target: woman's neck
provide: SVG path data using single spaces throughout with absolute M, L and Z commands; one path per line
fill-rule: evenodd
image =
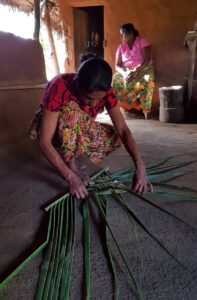
M 128 46 L 130 50 L 132 49 L 133 45 L 134 42 L 129 42 L 131 43 L 127 43 Z
M 130 50 L 131 49 L 132 49 L 134 43 L 136 38 L 133 39 L 127 43 L 127 44 Z

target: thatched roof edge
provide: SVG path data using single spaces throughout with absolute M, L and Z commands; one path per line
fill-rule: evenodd
M 34 5 L 31 1 L 16 1 L 4 0 L 0 0 L 0 4 L 5 5 L 3 6 L 8 6 L 11 10 L 15 11 L 19 11 L 23 12 L 27 14 L 33 13 L 33 9 Z
M 34 1 L 32 0 L 0 0 L 0 4 L 7 6 L 12 10 L 14 11 L 18 11 L 23 12 L 27 14 L 29 14 L 33 13 L 34 7 Z M 58 14 L 58 8 L 54 0 L 51 0 L 50 3 L 52 4 L 50 12 L 51 21 L 51 25 L 54 31 L 55 31 L 60 35 L 62 34 L 62 30 Z

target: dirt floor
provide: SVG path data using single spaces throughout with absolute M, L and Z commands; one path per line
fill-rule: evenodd
M 191 225 L 193 229 L 182 224 L 170 217 L 138 201 L 133 200 L 133 207 L 138 215 L 154 234 L 163 241 L 166 245 L 192 272 L 185 270 L 170 257 L 138 227 L 138 242 L 134 236 L 134 229 L 129 227 L 128 222 L 115 203 L 110 203 L 109 214 L 109 221 L 114 228 L 118 240 L 144 293 L 145 300 L 197 300 L 197 202 L 173 202 L 166 198 L 152 197 L 170 212 L 175 214 Z M 66 184 L 42 156 L 36 144 L 22 137 L 15 140 L 1 143 L 0 152 L 0 159 L 1 163 L 0 174 L 0 272 L 2 279 L 31 253 L 46 237 L 48 219 L 42 208 L 66 192 Z M 197 159 L 197 124 L 164 124 L 154 120 L 132 119 L 127 122 L 137 141 L 145 162 L 154 162 L 174 155 L 173 162 L 187 161 Z M 113 299 L 113 293 L 111 277 L 100 241 L 99 226 L 99 221 L 95 218 L 92 222 L 91 234 L 92 238 L 91 251 L 92 256 L 91 299 L 96 300 L 104 300 Z M 39 272 L 39 268 L 42 258 L 41 253 L 19 273 L 0 294 L 0 300 L 29 300 L 33 299 Z M 76 236 L 71 299 L 75 300 L 82 299 L 81 285 L 83 272 L 82 255 L 82 240 L 81 236 L 82 220 L 80 209 L 81 201 L 77 201 L 77 209 Z M 128 167 L 133 164 L 123 147 L 106 159 L 100 167 L 109 166 L 111 171 Z M 132 292 L 129 282 L 128 277 L 124 275 L 120 259 L 117 259 L 116 263 L 118 267 L 121 293 L 120 299 L 136 299 Z M 171 183 L 197 189 L 197 162 L 192 165 L 182 170 L 194 171 L 183 177 L 178 178 Z M 102 115 L 101 120 L 107 121 L 107 115 Z M 96 169 L 89 169 L 89 173 L 95 173 Z

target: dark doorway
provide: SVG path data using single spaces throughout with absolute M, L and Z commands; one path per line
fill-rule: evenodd
M 74 8 L 74 44 L 75 60 L 75 64 L 76 70 L 80 63 L 80 56 L 84 53 L 91 52 L 96 54 L 100 57 L 104 57 L 103 43 L 104 37 L 104 6 L 92 6 L 90 7 L 86 7 Z

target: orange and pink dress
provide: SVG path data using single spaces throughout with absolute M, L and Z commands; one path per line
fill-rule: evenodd
M 30 130 L 30 139 L 37 139 L 42 118 L 43 107 L 52 112 L 58 112 L 59 114 L 57 129 L 57 134 L 59 139 L 60 145 L 65 161 L 70 161 L 72 158 L 77 157 L 82 154 L 86 154 L 95 163 L 99 162 L 110 153 L 121 145 L 120 139 L 113 126 L 107 124 L 103 124 L 95 120 L 97 115 L 105 109 L 103 108 L 110 109 L 117 105 L 117 99 L 112 88 L 107 91 L 106 96 L 93 107 L 83 104 L 76 92 L 74 80 L 76 74 L 61 74 L 52 79 L 47 86 L 41 104 L 40 108 L 35 115 L 32 122 Z

